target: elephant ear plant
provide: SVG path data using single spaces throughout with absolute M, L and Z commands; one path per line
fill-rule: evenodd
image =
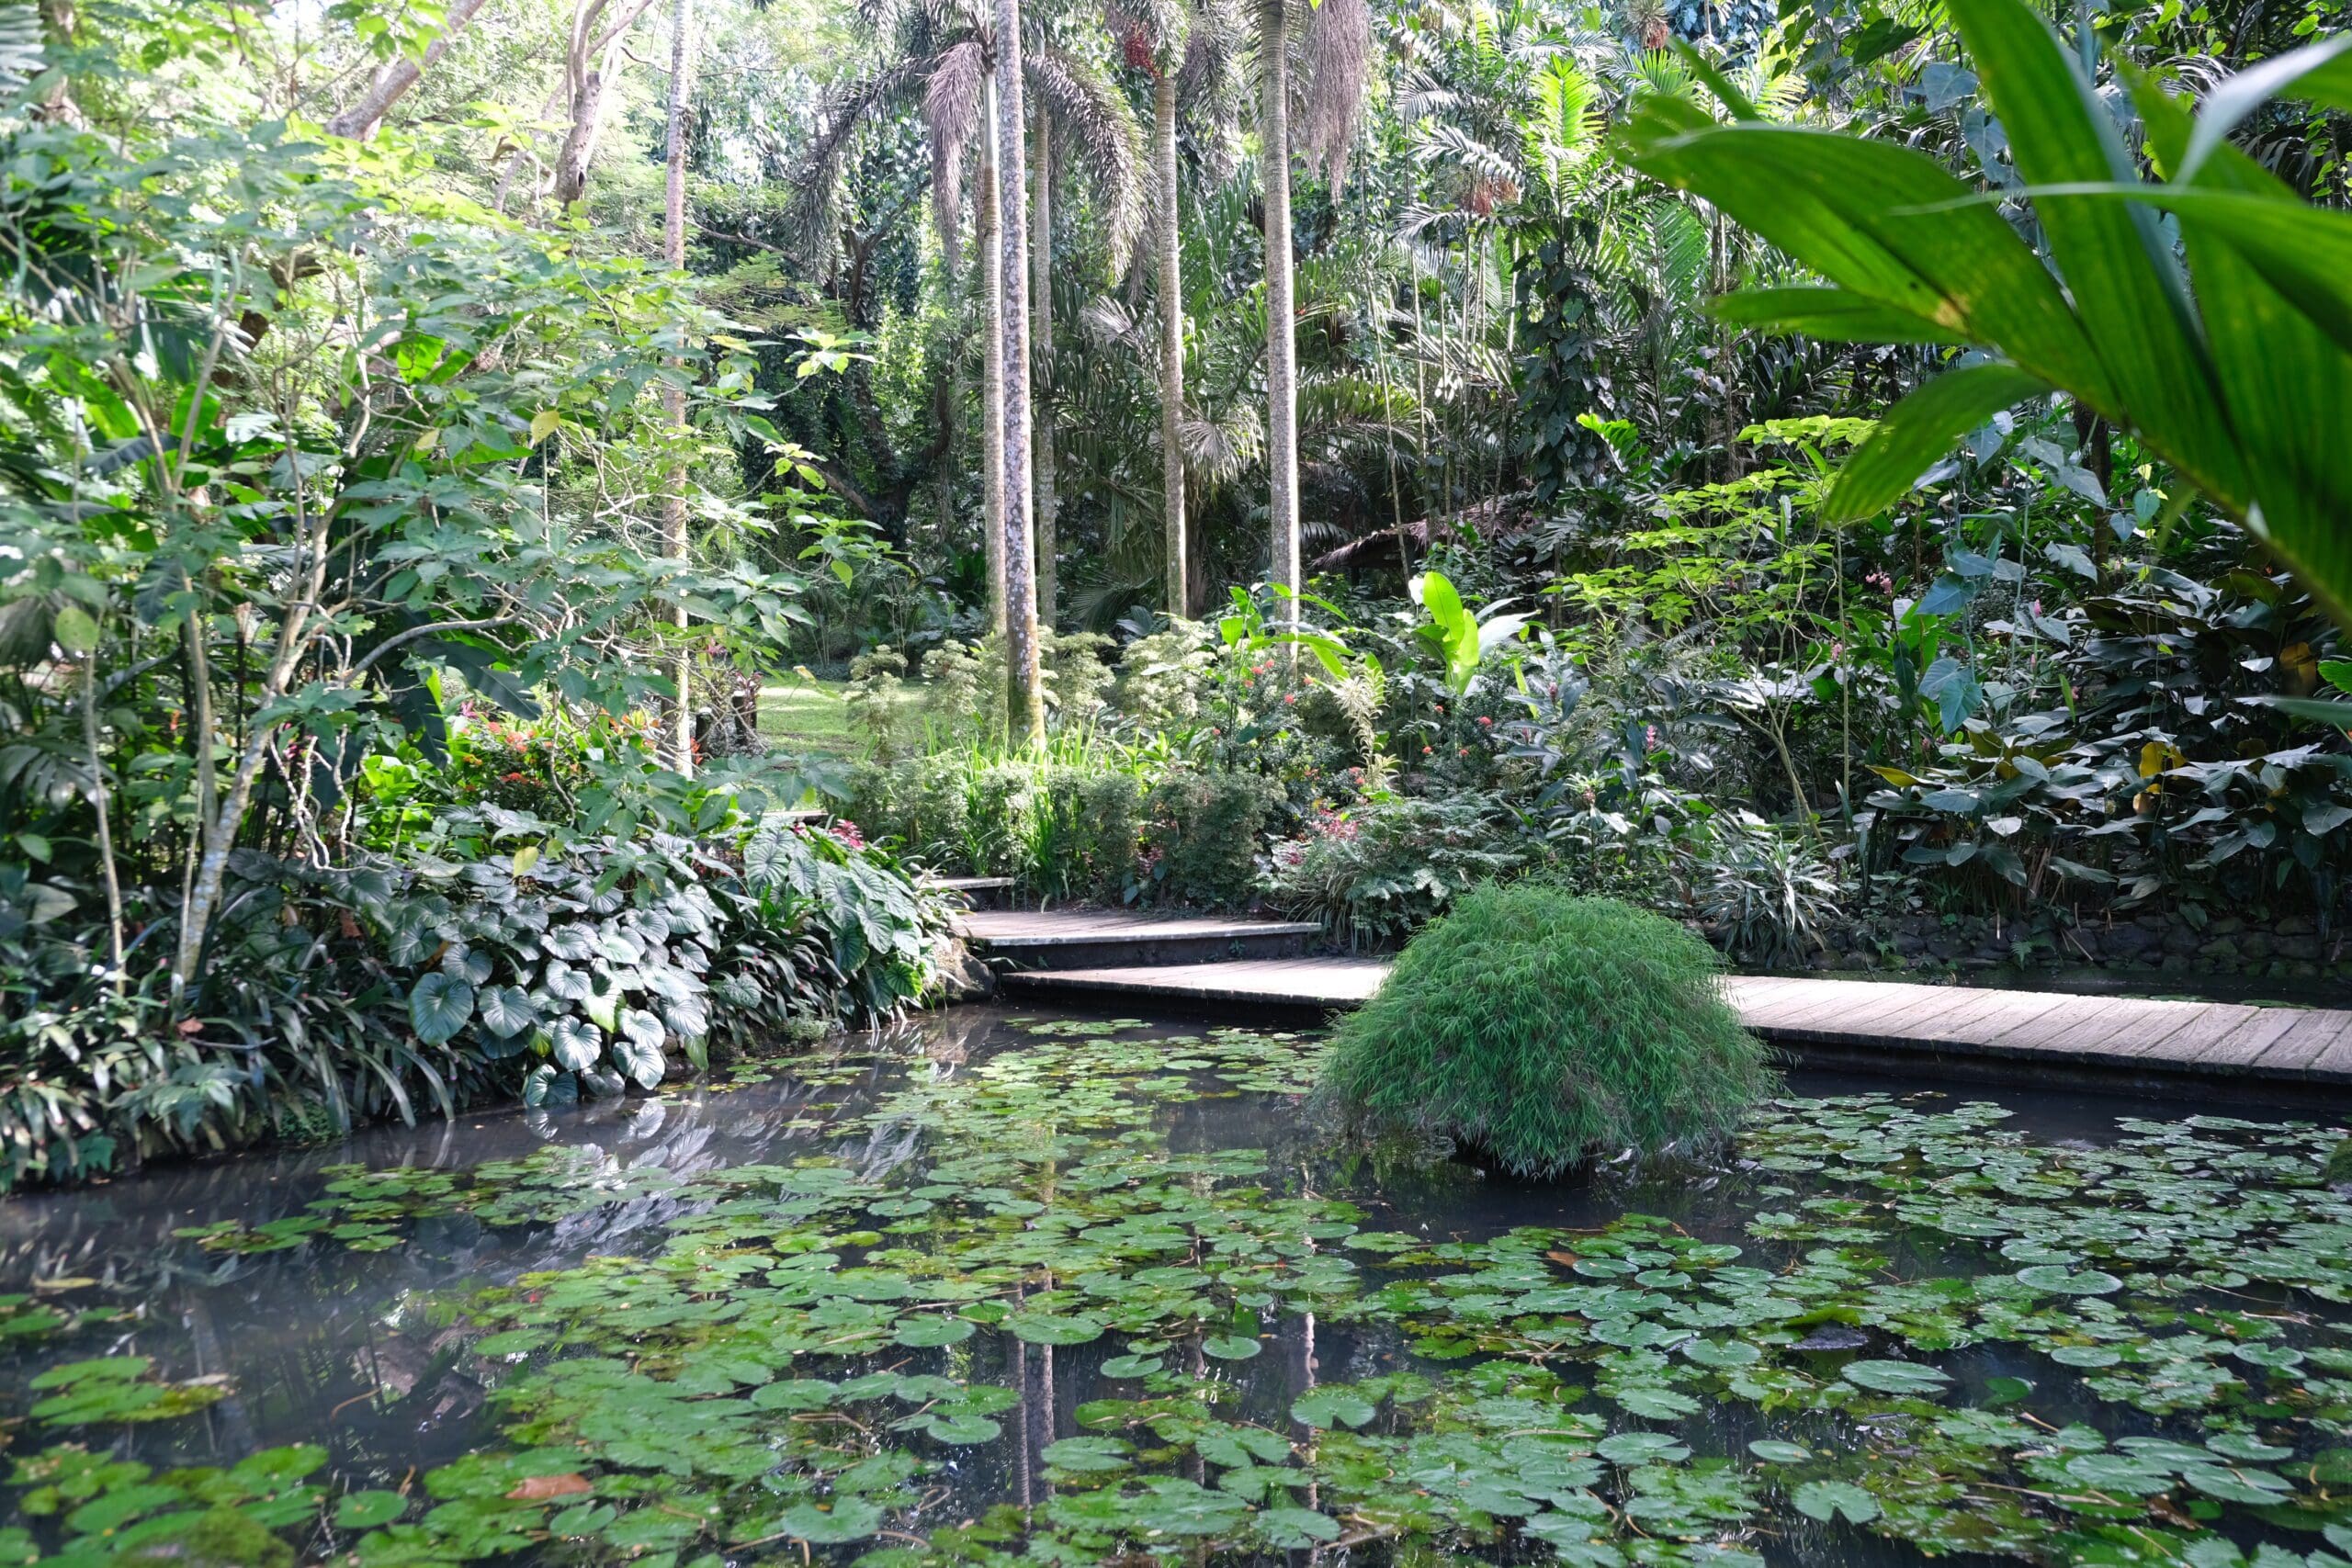
M 2211 92 L 2198 118 L 2151 80 L 2130 84 L 2159 181 L 2143 180 L 2088 73 L 2047 23 L 2018 0 L 1952 0 L 1947 10 L 2007 135 L 2022 192 L 1984 194 L 1927 156 L 1887 141 L 1763 120 L 1736 90 L 1701 64 L 1736 119 L 1720 125 L 1691 103 L 1657 96 L 1624 133 L 1630 161 L 1650 175 L 1706 199 L 1827 280 L 1829 286 L 1749 289 L 1719 301 L 1730 321 L 1839 341 L 1940 344 L 1976 350 L 1900 401 L 1843 469 L 1826 504 L 1833 519 L 1861 519 L 1894 504 L 1962 435 L 2021 400 L 2060 392 L 2136 436 L 2186 482 L 2169 499 L 2176 510 L 2195 489 L 2265 541 L 2342 625 L 2352 619 L 2352 443 L 2342 439 L 2342 411 L 2352 402 L 2352 214 L 2314 208 L 2227 141 L 2228 132 L 2267 98 L 2287 94 L 2337 107 L 2352 102 L 2352 36 L 2338 36 L 2250 69 Z M 2018 195 L 2028 200 L 2048 254 L 2037 254 L 1996 205 Z M 2163 224 L 2177 220 L 2184 259 Z
M 657 1087 L 670 1072 L 672 1053 L 696 1069 L 707 1067 L 713 1037 L 747 1046 L 771 1041 L 802 1021 L 829 1023 L 890 1015 L 918 997 L 928 983 L 938 913 L 895 871 L 833 838 L 771 819 L 749 835 L 741 869 L 692 840 L 657 833 L 638 840 L 589 840 L 541 853 L 547 825 L 524 814 L 490 807 L 458 816 L 446 853 L 418 857 L 397 895 L 382 872 L 353 877 L 355 898 L 378 911 L 390 964 L 419 975 L 408 988 L 408 1017 L 419 1041 L 435 1044 L 463 1039 L 480 1055 L 520 1067 L 527 1104 L 560 1103 Z

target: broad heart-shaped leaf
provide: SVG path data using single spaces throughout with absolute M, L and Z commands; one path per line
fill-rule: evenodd
M 1626 136 L 1629 161 L 1655 178 L 1701 196 L 1841 288 L 1908 318 L 1931 321 L 1976 343 L 1996 345 L 2012 360 L 2047 380 L 2080 391 L 2098 407 L 2113 406 L 2105 368 L 2048 269 L 1993 208 L 1975 203 L 1973 191 L 1926 155 L 1889 143 L 1802 128 L 1753 123 L 1674 131 L 1653 116 L 1636 115 Z
M 426 1044 L 440 1044 L 453 1038 L 473 1017 L 477 993 L 469 982 L 444 973 L 433 973 L 418 980 L 409 995 L 409 1014 L 418 1039 Z
M 2068 380 L 2061 380 L 2103 412 L 2165 437 L 2167 450 L 2210 494 L 2243 494 L 2246 477 L 2222 409 L 2212 369 L 2198 339 L 2185 277 L 2152 209 L 2111 201 L 2036 197 L 2033 208 L 2079 316 L 2105 367 L 2109 397 Z M 2019 0 L 1951 0 L 1950 14 L 1980 74 L 1982 89 L 2006 130 L 2018 173 L 2031 186 L 2132 180 L 2137 176 L 2112 119 L 2049 24 Z M 1994 332 L 1984 339 L 2019 362 L 2052 374 Z
M 1830 1522 L 1841 1516 L 1850 1523 L 1866 1524 L 1879 1517 L 1882 1510 L 1876 1499 L 1854 1483 L 1832 1480 L 1819 1480 L 1804 1483 L 1792 1493 L 1792 1501 L 1798 1512 L 1821 1522 Z
M 517 986 L 487 987 L 478 993 L 477 1003 L 484 1026 L 498 1036 L 510 1037 L 535 1027 L 539 1021 L 538 1011 L 531 1003 L 526 993 Z
M 1948 326 L 1839 288 L 1787 287 L 1748 289 L 1718 298 L 1712 305 L 1713 314 L 1730 324 L 1785 333 L 1803 333 L 1826 342 L 1961 344 L 1966 339 Z
M 1961 436 L 2017 402 L 2051 389 L 2045 382 L 2013 365 L 1993 361 L 1947 372 L 1916 389 L 1891 409 L 1870 437 L 1849 457 L 1823 508 L 1829 520 L 1849 521 L 1870 517 L 1903 498 L 1924 471 L 1943 456 Z
M 612 1041 L 610 1049 L 614 1061 L 630 1079 L 645 1089 L 656 1088 L 664 1077 L 665 1068 L 662 1047 L 664 1032 L 662 1023 L 651 1014 L 630 1009 L 619 1013 L 620 1029 Z
M 593 1066 L 603 1055 L 603 1038 L 595 1028 L 583 1021 L 567 1016 L 555 1020 L 548 1031 L 552 1056 L 557 1066 L 569 1072 L 582 1072 Z

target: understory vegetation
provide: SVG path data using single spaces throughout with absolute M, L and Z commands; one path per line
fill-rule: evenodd
M 1452 1145 L 1510 1175 L 1547 1180 L 1595 1157 L 1716 1153 L 1776 1081 L 1764 1049 L 1720 995 L 1718 954 L 1674 923 L 1612 899 L 1580 897 L 1541 881 L 1472 890 L 1409 944 L 1378 993 L 1338 1024 L 1317 1093 L 1341 1116 L 1370 1133 Z

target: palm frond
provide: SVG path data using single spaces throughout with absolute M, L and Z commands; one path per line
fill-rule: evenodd
M 1097 61 L 1051 45 L 1026 53 L 1028 84 L 1045 112 L 1052 115 L 1058 129 L 1076 137 L 1104 224 L 1106 242 L 1112 254 L 1125 261 L 1141 231 L 1145 202 L 1143 132 L 1128 99 Z
M 1344 185 L 1348 158 L 1363 118 L 1372 44 L 1370 9 L 1365 0 L 1323 0 L 1316 6 L 1306 34 L 1307 66 L 1304 84 L 1306 108 L 1304 141 L 1308 168 L 1319 168 L 1334 188 Z

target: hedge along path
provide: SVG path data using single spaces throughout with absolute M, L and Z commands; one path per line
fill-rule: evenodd
M 2184 1079 L 2267 1097 L 2303 1098 L 2320 1090 L 2332 1101 L 2352 1093 L 2352 1011 L 1842 979 L 1730 976 L 1724 982 L 1727 997 L 1750 1029 L 1804 1061 L 1824 1065 L 2030 1081 L 2054 1073 L 2119 1086 L 2177 1087 Z M 1098 911 L 1027 911 L 988 918 L 967 916 L 967 939 L 984 954 L 1018 948 L 1020 971 L 1001 976 L 1007 994 L 1124 1006 L 1146 1001 L 1280 1013 L 1344 1011 L 1367 1000 L 1388 973 L 1383 960 L 1342 957 L 1227 957 L 1216 948 L 1294 932 L 1296 928 L 1245 919 L 1182 921 Z M 1054 956 L 1116 941 L 1153 944 L 1156 962 L 1057 966 Z M 1198 932 L 1191 947 L 1170 940 Z

